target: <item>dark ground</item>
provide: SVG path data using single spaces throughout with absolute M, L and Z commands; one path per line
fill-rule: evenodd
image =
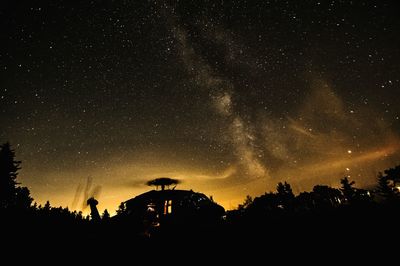
M 149 263 L 175 263 L 190 264 L 243 263 L 248 266 L 256 262 L 262 264 L 274 261 L 281 263 L 301 261 L 323 265 L 335 262 L 345 264 L 352 261 L 357 262 L 378 260 L 381 264 L 398 256 L 398 245 L 399 207 L 371 208 L 367 209 L 345 208 L 299 215 L 287 214 L 276 217 L 247 216 L 233 219 L 228 216 L 227 219 L 211 226 L 198 224 L 158 229 L 149 237 L 137 232 L 127 224 L 110 221 L 96 224 L 87 221 L 81 224 L 67 223 L 62 224 L 58 221 L 34 219 L 28 215 L 5 219 L 3 225 L 3 259 L 33 262 L 50 262 L 57 264 L 72 262 L 93 264 L 107 262 L 117 265 L 143 265 Z

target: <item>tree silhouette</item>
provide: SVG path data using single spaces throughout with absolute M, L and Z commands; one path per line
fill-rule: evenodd
M 15 152 L 11 148 L 10 144 L 8 142 L 0 146 L 0 208 L 8 208 L 12 207 L 23 208 L 29 208 L 33 200 L 30 196 L 29 188 L 23 187 L 19 187 L 18 184 L 19 184 L 16 180 L 18 174 L 18 170 L 22 169 L 20 168 L 21 161 L 15 161 Z
M 277 186 L 277 195 L 279 203 L 279 206 L 285 209 L 290 208 L 292 205 L 293 201 L 295 197 L 291 188 L 290 184 L 286 183 L 288 182 L 281 183 L 283 182 L 279 182 Z
M 315 185 L 313 189 L 313 193 L 317 207 L 323 208 L 328 207 L 334 207 L 340 204 L 342 196 L 341 191 L 339 190 L 326 185 Z
M 148 181 L 146 184 L 149 186 L 156 186 L 157 189 L 159 185 L 160 187 L 161 185 L 161 190 L 165 190 L 166 185 L 168 187 L 171 185 L 176 185 L 180 183 L 180 181 L 179 180 L 166 177 L 160 177 L 162 178 L 158 178 Z
M 239 210 L 243 210 L 249 207 L 253 202 L 253 200 L 251 196 L 249 195 L 247 195 L 243 203 L 241 204 L 239 204 L 238 209 Z
M 355 180 L 350 182 L 347 176 L 343 178 L 340 181 L 342 185 L 343 186 L 339 189 L 341 190 L 346 201 L 350 203 L 354 201 L 356 196 L 356 189 L 352 186 L 355 184 Z
M 398 190 L 396 186 L 398 185 L 396 184 L 400 182 L 400 165 L 399 165 L 392 168 L 390 168 L 384 171 L 385 175 L 386 173 L 386 178 L 392 182 L 393 189 L 394 188 Z
M 315 208 L 315 200 L 314 193 L 312 192 L 302 192 L 295 198 L 296 202 L 296 208 L 300 211 L 307 211 L 311 210 Z
M 355 181 L 349 181 L 348 177 L 343 177 L 340 181 L 342 185 L 340 189 L 343 195 L 343 198 L 347 204 L 360 204 L 371 203 L 372 199 L 371 193 L 367 190 L 354 187 Z
M 393 186 L 393 183 L 391 183 L 388 177 L 389 176 L 385 176 L 381 173 L 379 173 L 378 176 L 378 185 L 377 190 L 380 196 L 381 195 L 383 197 L 386 202 L 393 202 L 397 197 L 397 189 L 395 190 Z
M 49 201 L 47 200 L 43 208 L 43 210 L 48 211 L 52 210 L 51 209 L 51 205 Z
M 15 199 L 16 193 L 16 187 L 18 183 L 16 181 L 17 173 L 20 168 L 21 161 L 15 161 L 15 155 L 14 150 L 12 150 L 8 142 L 0 146 L 0 203 L 0 207 L 5 208 L 10 207 Z
M 125 202 L 121 202 L 117 210 L 116 211 L 117 214 L 120 215 L 124 215 L 122 214 L 126 213 L 126 206 Z
M 28 188 L 26 187 L 18 187 L 17 186 L 16 191 L 15 205 L 20 208 L 26 209 L 30 207 L 33 201 L 33 199 L 34 198 L 30 197 L 30 192 Z
M 109 220 L 110 219 L 110 215 L 107 209 L 105 209 L 102 215 L 102 220 Z
M 263 215 L 268 214 L 272 212 L 276 212 L 279 208 L 279 200 L 277 196 L 277 194 L 270 192 L 255 198 L 254 199 L 251 205 L 250 205 L 245 209 L 248 210 L 252 210 L 250 211 L 259 215 Z

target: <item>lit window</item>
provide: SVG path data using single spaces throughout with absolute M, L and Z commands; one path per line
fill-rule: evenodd
M 164 205 L 164 214 L 171 214 L 172 212 L 172 200 L 165 200 Z

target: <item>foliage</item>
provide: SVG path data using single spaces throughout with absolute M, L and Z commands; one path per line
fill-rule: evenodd
M 336 188 L 325 185 L 317 185 L 313 187 L 312 191 L 302 192 L 296 196 L 288 182 L 279 182 L 276 187 L 276 191 L 266 193 L 253 199 L 249 194 L 242 203 L 238 205 L 237 210 L 227 214 L 226 222 L 238 222 L 245 221 L 243 225 L 250 229 L 257 221 L 258 229 L 264 228 L 267 223 L 274 223 L 285 229 L 285 224 L 293 220 L 306 218 L 307 222 L 318 220 L 326 214 L 329 219 L 333 217 L 340 217 L 340 222 L 343 218 L 363 213 L 367 210 L 376 213 L 376 206 L 381 206 L 384 214 L 391 218 L 391 214 L 398 213 L 399 207 L 399 192 L 396 185 L 400 182 L 400 166 L 385 170 L 383 174 L 379 172 L 376 192 L 384 201 L 372 202 L 371 191 L 355 187 L 355 182 L 346 177 L 340 178 L 340 188 Z M 17 180 L 18 172 L 21 162 L 15 159 L 15 154 L 8 143 L 0 145 L 0 214 L 7 218 L 11 225 L 17 221 L 22 223 L 25 227 L 35 231 L 45 230 L 55 227 L 59 235 L 62 231 L 66 235 L 66 228 L 74 230 L 79 227 L 80 233 L 90 227 L 94 235 L 99 234 L 98 229 L 111 228 L 112 226 L 121 227 L 123 231 L 127 228 L 135 232 L 135 227 L 141 228 L 139 224 L 131 223 L 125 202 L 121 202 L 117 210 L 117 218 L 111 217 L 107 209 L 102 214 L 99 223 L 89 223 L 89 216 L 83 217 L 82 212 L 71 211 L 67 208 L 51 206 L 49 200 L 42 206 L 36 203 L 32 204 L 32 199 L 28 188 L 20 186 Z M 176 185 L 180 181 L 170 178 L 158 178 L 148 182 L 149 185 L 161 186 L 161 190 L 170 185 Z M 17 225 L 15 231 L 20 230 Z
M 251 196 L 249 195 L 247 195 L 243 203 L 241 204 L 239 204 L 238 209 L 239 210 L 243 210 L 249 207 L 253 202 L 253 200 Z
M 109 220 L 110 219 L 110 215 L 107 209 L 105 209 L 103 213 L 101 218 L 103 219 L 101 220 Z
M 180 181 L 179 180 L 166 177 L 160 177 L 162 178 L 158 178 L 148 181 L 146 184 L 149 186 L 157 186 L 155 187 L 161 186 L 161 190 L 164 190 L 166 186 L 168 187 L 172 185 L 176 185 L 180 183 Z
M 292 207 L 293 201 L 295 197 L 291 188 L 290 183 L 289 185 L 286 181 L 283 183 L 279 182 L 277 186 L 277 196 L 279 204 L 279 207 L 284 209 L 288 209 Z
M 15 160 L 15 152 L 11 148 L 10 143 L 6 143 L 0 146 L 0 208 L 29 208 L 33 200 L 30 196 L 30 192 L 28 188 L 17 186 L 20 184 L 16 181 L 18 174 L 18 170 L 22 169 L 20 168 L 21 161 Z
M 378 175 L 378 185 L 377 189 L 378 193 L 382 198 L 383 196 L 384 201 L 388 203 L 392 202 L 399 198 L 399 192 L 397 188 L 394 184 L 392 177 L 387 175 L 382 175 L 384 174 L 380 173 Z
M 117 215 L 121 215 L 126 213 L 126 206 L 125 202 L 121 202 L 117 210 L 116 211 Z
M 398 185 L 396 184 L 400 182 L 400 165 L 399 165 L 392 168 L 390 168 L 384 171 L 385 174 L 387 179 L 392 181 L 392 186 L 395 187 Z
M 340 182 L 342 185 L 343 186 L 339 189 L 341 190 L 345 200 L 349 202 L 350 202 L 354 201 L 356 192 L 356 190 L 353 186 L 355 183 L 355 181 L 349 181 L 348 177 L 346 176 L 340 180 Z

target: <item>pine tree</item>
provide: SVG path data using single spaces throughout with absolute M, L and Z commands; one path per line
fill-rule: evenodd
M 16 192 L 15 205 L 19 208 L 21 208 L 26 209 L 30 207 L 33 201 L 33 199 L 34 198 L 30 197 L 30 192 L 28 188 L 26 187 L 18 187 L 16 188 Z M 34 209 L 36 209 L 35 207 Z
M 352 186 L 355 184 L 355 180 L 350 182 L 347 176 L 343 178 L 340 181 L 342 185 L 342 186 L 340 189 L 346 201 L 350 203 L 354 201 L 356 194 L 356 189 Z
M 291 198 L 295 197 L 294 196 L 291 186 L 287 182 L 281 183 L 283 182 L 279 182 L 277 186 L 277 191 L 278 195 L 287 197 Z
M 8 142 L 0 146 L 0 208 L 12 208 L 25 209 L 30 207 L 33 200 L 30 196 L 30 192 L 28 188 L 19 186 L 17 185 L 21 184 L 16 181 L 21 162 L 15 160 L 15 152 L 11 148 L 10 144 Z
M 107 209 L 105 209 L 102 215 L 102 220 L 109 220 L 110 219 L 110 215 Z
M 244 210 L 248 208 L 253 202 L 253 200 L 251 196 L 249 195 L 247 195 L 243 203 L 244 204 L 239 204 L 238 206 L 238 210 Z
M 18 184 L 16 180 L 20 166 L 21 162 L 15 160 L 15 155 L 14 150 L 12 150 L 8 142 L 0 146 L 0 208 L 5 208 L 12 207 L 16 204 L 17 190 L 17 186 Z
M 276 195 L 279 202 L 279 207 L 286 209 L 288 209 L 292 207 L 294 199 L 295 198 L 291 187 L 287 182 L 281 183 L 283 182 L 279 182 L 277 186 L 277 193 Z
M 117 210 L 116 209 L 116 213 L 119 215 L 121 215 L 125 214 L 126 210 L 126 206 L 124 202 L 121 202 Z

